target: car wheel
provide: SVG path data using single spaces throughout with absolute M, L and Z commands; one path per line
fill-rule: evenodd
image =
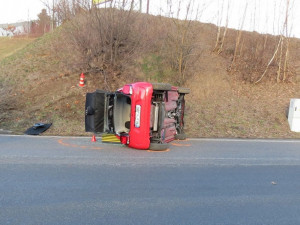
M 176 140 L 186 140 L 187 137 L 185 133 L 180 133 L 182 134 L 176 134 L 175 137 Z
M 150 143 L 150 145 L 149 150 L 158 151 L 160 151 L 167 150 L 169 146 L 167 143 Z
M 158 90 L 167 91 L 172 90 L 172 85 L 167 83 L 153 83 L 152 82 L 153 90 Z
M 190 89 L 188 88 L 179 87 L 178 90 L 179 93 L 184 94 L 189 94 L 190 93 Z

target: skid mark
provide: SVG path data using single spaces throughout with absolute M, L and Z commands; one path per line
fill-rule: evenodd
M 186 144 L 176 143 L 172 143 L 170 144 L 174 146 L 185 147 L 189 147 L 192 145 L 190 144 Z
M 171 150 L 169 148 L 165 150 L 159 150 L 161 151 L 157 150 L 147 150 L 147 152 L 169 152 Z
M 191 140 L 187 138 L 184 140 L 175 140 L 181 142 L 187 142 Z
M 99 150 L 103 149 L 101 147 L 97 147 L 87 146 L 79 145 L 67 143 L 64 141 L 66 139 L 60 139 L 57 141 L 60 145 L 73 148 L 89 149 L 95 150 Z

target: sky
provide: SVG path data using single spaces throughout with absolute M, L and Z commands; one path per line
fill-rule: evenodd
M 238 28 L 243 27 L 243 29 L 251 31 L 255 30 L 261 33 L 265 33 L 278 34 L 282 32 L 282 25 L 284 21 L 284 16 L 286 8 L 285 5 L 286 0 L 194 0 L 193 11 L 191 14 L 190 19 L 195 19 L 198 6 L 200 6 L 196 18 L 202 22 L 225 25 L 228 11 L 228 27 L 233 28 Z M 44 2 L 53 1 L 49 0 L 0 0 L 0 24 L 4 24 L 37 19 L 37 16 L 45 6 Z M 178 11 L 179 1 L 184 2 L 189 0 L 150 0 L 150 14 L 170 15 L 170 11 L 173 13 L 172 16 L 176 17 Z M 290 13 L 289 22 L 290 26 L 288 30 L 290 36 L 300 38 L 300 0 L 291 0 L 289 1 L 294 4 L 290 6 Z M 184 17 L 186 10 L 186 6 L 181 2 L 179 17 Z M 143 12 L 146 12 L 146 0 L 143 0 Z M 167 2 L 173 2 L 172 10 L 167 6 Z M 244 24 L 242 25 L 243 16 L 246 11 Z M 139 0 L 134 1 L 139 2 Z
M 44 5 L 41 0 L 0 0 L 0 24 L 4 24 L 11 23 L 19 22 L 28 21 L 28 19 L 33 20 L 37 19 L 37 16 L 45 6 Z
M 193 8 L 194 16 L 192 12 L 190 19 L 196 18 L 196 10 L 197 12 L 197 18 L 200 22 L 219 24 L 225 27 L 228 10 L 228 27 L 237 29 L 241 27 L 243 30 L 256 31 L 262 33 L 281 34 L 283 25 L 285 20 L 286 8 L 286 4 L 287 0 L 193 0 L 166 0 L 162 1 L 158 0 L 150 0 L 153 4 L 150 12 L 153 13 L 158 12 L 161 14 L 171 14 L 168 12 L 172 11 L 174 17 L 177 17 L 178 7 L 180 1 L 180 13 L 179 17 L 183 19 L 186 14 L 187 7 L 181 2 L 188 1 L 186 2 L 193 1 Z M 300 0 L 290 0 L 288 23 L 289 24 L 288 31 L 289 36 L 300 38 Z M 174 7 L 171 10 L 166 7 L 166 2 L 172 2 Z M 244 24 L 242 22 L 245 15 Z M 219 16 L 223 13 L 223 16 Z M 222 4 L 223 6 L 223 12 L 222 9 Z

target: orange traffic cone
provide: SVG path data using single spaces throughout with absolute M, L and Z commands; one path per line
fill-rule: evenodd
M 96 142 L 97 141 L 95 135 L 93 135 L 91 141 L 92 142 Z
M 85 76 L 82 72 L 81 74 L 79 84 L 80 87 L 84 87 L 85 85 L 84 81 L 85 77 Z

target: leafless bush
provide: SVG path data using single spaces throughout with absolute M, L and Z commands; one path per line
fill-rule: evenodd
M 196 20 L 198 15 L 197 4 L 192 0 L 183 1 L 179 0 L 177 3 L 175 16 L 173 16 L 171 20 L 166 21 L 167 30 L 167 37 L 164 44 L 163 49 L 163 56 L 167 63 L 170 65 L 171 69 L 177 73 L 175 77 L 174 75 L 172 79 L 177 81 L 178 85 L 182 85 L 187 78 L 187 68 L 196 61 L 199 57 L 199 51 L 197 51 L 199 46 L 199 42 L 195 41 L 196 32 L 200 32 L 196 30 L 196 22 L 192 20 Z M 173 15 L 172 7 L 174 7 L 174 3 L 172 0 L 168 0 L 168 7 L 170 10 L 169 14 Z M 182 17 L 179 16 L 182 11 Z
M 269 64 L 268 63 L 268 59 L 272 56 L 272 54 L 276 48 L 278 38 L 270 35 L 261 35 L 255 32 L 249 33 L 251 32 L 245 32 L 240 44 L 240 50 L 238 55 L 236 55 L 235 62 L 231 69 L 230 73 L 237 73 L 241 75 L 242 80 L 253 83 L 257 81 L 265 69 L 265 65 Z M 270 71 L 274 71 L 276 65 L 272 64 L 270 66 Z M 234 51 L 233 56 L 234 58 Z
M 107 71 L 122 70 L 122 65 L 126 62 L 130 61 L 132 56 L 139 45 L 142 33 L 141 30 L 142 28 L 138 18 L 139 15 L 131 8 L 127 9 L 117 7 L 117 2 L 113 2 L 105 7 L 90 6 L 84 2 L 77 3 L 76 7 L 70 7 L 65 4 L 66 0 L 62 0 L 57 6 L 59 8 L 62 3 L 61 11 L 65 18 L 66 18 L 61 30 L 61 39 L 57 41 L 57 46 L 63 45 L 62 52 L 58 49 L 65 62 L 68 63 L 68 68 L 89 72 L 98 73 L 104 73 L 106 81 Z M 66 61 L 65 55 L 69 51 L 73 52 Z
M 289 57 L 289 51 L 291 27 L 288 23 L 290 16 L 290 11 L 292 7 L 294 0 L 284 0 L 285 13 L 283 23 L 278 19 L 278 27 L 281 27 L 280 36 L 262 35 L 255 32 L 246 32 L 242 30 L 247 10 L 247 3 L 246 3 L 239 29 L 235 32 L 236 37 L 233 45 L 232 41 L 233 37 L 231 31 L 231 37 L 228 39 L 226 48 L 224 54 L 231 52 L 231 64 L 228 70 L 230 73 L 235 74 L 235 78 L 239 74 L 243 80 L 253 83 L 259 83 L 265 78 L 278 82 L 285 82 L 291 80 L 293 73 L 290 68 Z M 256 18 L 256 1 L 254 7 L 252 14 L 253 30 L 255 30 Z M 220 34 L 220 28 L 218 31 L 218 41 Z M 266 22 L 266 27 L 268 24 L 268 19 Z M 277 6 L 275 4 L 274 9 L 275 10 Z M 273 27 L 275 27 L 275 23 L 274 21 Z
M 187 68 L 194 62 L 199 58 L 198 53 L 196 50 L 198 48 L 198 44 L 195 40 L 195 31 L 192 31 L 191 21 L 185 21 L 177 20 L 170 24 L 168 36 L 165 41 L 163 48 L 163 56 L 165 60 L 171 68 L 178 75 L 173 75 L 172 79 L 175 79 L 179 85 L 183 84 L 187 77 Z M 189 22 L 191 24 L 185 24 Z

